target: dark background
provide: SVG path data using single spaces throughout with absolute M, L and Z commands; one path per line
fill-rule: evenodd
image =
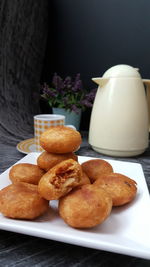
M 64 77 L 68 75 L 74 76 L 77 73 L 81 73 L 81 77 L 84 85 L 89 91 L 96 86 L 91 80 L 91 77 L 102 76 L 105 71 L 113 65 L 122 64 L 127 64 L 134 67 L 138 67 L 143 78 L 150 78 L 150 12 L 150 0 L 90 0 L 51 0 L 49 3 L 49 34 L 43 71 L 41 80 L 44 81 L 50 82 L 53 73 L 56 72 Z M 86 111 L 85 115 L 82 116 L 81 128 L 88 129 L 89 123 L 90 111 Z
M 141 75 L 145 78 L 150 78 L 150 23 L 150 0 L 90 0 L 51 0 L 49 4 L 49 21 L 50 25 L 49 30 L 49 36 L 45 61 L 45 65 L 42 79 L 49 80 L 52 73 L 56 71 L 62 75 L 74 75 L 80 71 L 85 86 L 90 89 L 94 86 L 90 79 L 94 76 L 100 76 L 110 67 L 117 64 L 128 64 L 140 68 Z

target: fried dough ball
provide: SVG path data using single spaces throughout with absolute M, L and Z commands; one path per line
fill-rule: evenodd
M 49 202 L 41 197 L 38 192 L 37 187 L 37 185 L 30 184 L 26 183 L 19 183 L 17 184 L 12 184 L 0 190 L 0 212 L 5 216 L 10 218 L 23 219 L 34 219 L 47 211 L 49 207 Z
M 51 168 L 55 166 L 57 164 L 64 160 L 70 159 L 71 158 L 77 161 L 78 161 L 78 157 L 73 153 L 72 152 L 63 154 L 47 153 L 49 152 L 45 151 L 44 152 L 40 154 L 40 155 L 37 159 L 37 163 L 40 168 L 46 170 L 44 171 L 48 171 Z
M 109 174 L 105 174 L 101 175 L 101 177 L 95 181 L 93 185 L 94 185 L 97 187 L 105 189 L 111 196 L 113 201 L 113 206 L 119 206 L 123 205 L 132 201 L 136 195 L 137 189 L 136 182 L 128 177 L 124 175 L 117 173 L 111 173 Z
M 15 165 L 10 169 L 9 176 L 9 177 L 12 182 L 12 183 L 23 182 L 29 183 L 31 184 L 35 184 L 37 185 L 42 176 L 45 174 L 45 171 L 41 169 L 40 168 L 40 167 L 34 164 L 26 163 L 20 163 Z
M 87 184 L 91 184 L 89 177 L 83 172 L 82 171 L 81 180 L 79 184 L 79 186 L 86 185 Z
M 75 189 L 65 196 L 60 199 L 59 202 L 59 213 L 62 219 L 70 226 L 76 228 L 90 228 L 102 223 L 110 214 L 112 207 L 112 200 L 110 196 L 106 191 L 101 188 L 96 187 L 90 184 L 91 185 L 84 185 L 79 189 Z
M 41 179 L 38 186 L 39 194 L 40 192 L 41 196 L 48 200 L 55 200 L 66 194 L 80 183 L 81 179 L 82 172 L 80 164 L 73 160 L 73 159 L 70 159 L 63 161 L 56 165 L 47 172 Z
M 53 153 L 62 154 L 72 152 L 78 149 L 82 141 L 81 136 L 79 132 L 71 128 L 64 126 L 51 126 L 45 131 L 41 134 L 40 139 L 40 144 L 42 148 L 48 152 Z
M 92 184 L 99 176 L 100 175 L 106 173 L 111 173 L 113 172 L 113 168 L 112 167 L 107 161 L 100 159 L 92 159 L 94 160 L 89 160 L 81 164 L 82 168 L 82 170 L 86 173 L 89 178 Z

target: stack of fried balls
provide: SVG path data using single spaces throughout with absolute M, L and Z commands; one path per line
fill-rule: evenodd
M 90 228 L 98 225 L 108 218 L 111 213 L 112 207 L 124 205 L 130 202 L 135 198 L 137 190 L 136 182 L 132 179 L 122 174 L 114 173 L 112 166 L 107 161 L 100 159 L 95 159 L 89 160 L 81 164 L 78 161 L 78 156 L 74 153 L 79 147 L 82 141 L 80 133 L 74 129 L 64 126 L 51 126 L 40 136 L 40 144 L 44 151 L 37 157 L 37 164 L 25 163 L 20 163 L 13 166 L 9 172 L 9 177 L 12 183 L 0 191 L 0 212 L 5 216 L 11 218 L 32 220 L 43 214 L 49 210 L 51 205 L 51 201 L 58 200 L 58 211 L 61 218 L 70 226 L 76 228 Z

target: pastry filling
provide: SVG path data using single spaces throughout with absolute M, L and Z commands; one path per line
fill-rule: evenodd
M 51 182 L 55 187 L 56 188 L 58 189 L 62 187 L 67 187 L 72 185 L 76 180 L 75 176 L 75 172 L 72 170 L 66 170 L 65 172 L 61 172 L 57 173 L 52 182 Z

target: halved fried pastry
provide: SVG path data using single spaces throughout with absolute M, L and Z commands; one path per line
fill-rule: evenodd
M 39 183 L 38 188 L 39 192 L 45 199 L 50 200 L 58 199 L 62 196 L 66 194 L 70 191 L 80 183 L 81 179 L 82 172 L 80 164 L 73 160 L 74 159 L 69 159 L 64 161 L 63 161 L 52 168 L 42 177 Z

